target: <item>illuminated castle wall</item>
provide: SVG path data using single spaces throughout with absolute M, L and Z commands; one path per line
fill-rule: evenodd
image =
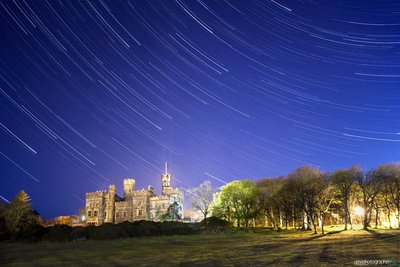
M 87 225 L 100 225 L 104 223 L 119 223 L 125 221 L 132 221 L 145 220 L 158 221 L 161 215 L 166 213 L 169 206 L 175 202 L 179 204 L 179 215 L 183 219 L 183 192 L 177 188 L 170 187 L 171 177 L 166 168 L 165 173 L 161 175 L 162 189 L 162 195 L 157 195 L 153 192 L 154 188 L 149 185 L 147 189 L 135 190 L 135 179 L 124 179 L 123 184 L 123 197 L 119 197 L 116 193 L 116 185 L 109 185 L 107 191 L 101 191 L 86 193 L 86 204 L 85 209 Z

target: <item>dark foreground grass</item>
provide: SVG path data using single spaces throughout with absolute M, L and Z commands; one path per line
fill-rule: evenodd
M 331 232 L 326 235 L 313 235 L 309 232 L 302 232 L 294 230 L 279 232 L 268 230 L 251 232 L 235 231 L 227 233 L 186 235 L 182 236 L 169 236 L 138 238 L 107 241 L 92 241 L 57 243 L 50 243 L 46 242 L 30 244 L 19 243 L 9 244 L 0 244 L 0 266 L 332 266 L 352 266 L 356 260 L 393 260 L 398 266 L 400 251 L 400 235 L 398 230 L 384 230 L 372 231 L 356 230 Z

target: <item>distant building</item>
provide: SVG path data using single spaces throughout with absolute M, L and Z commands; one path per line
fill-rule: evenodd
M 184 217 L 183 221 L 189 223 L 196 223 L 202 221 L 204 219 L 204 215 L 198 210 L 185 210 L 184 213 Z
M 149 185 L 147 189 L 135 190 L 135 179 L 124 179 L 123 184 L 123 197 L 119 197 L 116 193 L 116 185 L 109 185 L 107 191 L 99 191 L 91 193 L 86 193 L 86 203 L 84 217 L 87 225 L 100 225 L 104 223 L 119 223 L 125 221 L 132 221 L 145 220 L 158 221 L 161 215 L 165 214 L 169 206 L 175 202 L 179 205 L 179 216 L 183 219 L 183 202 L 184 196 L 182 191 L 177 188 L 170 187 L 171 181 L 171 175 L 168 173 L 166 164 L 165 173 L 161 175 L 162 189 L 162 195 L 157 195 L 153 192 L 154 187 Z

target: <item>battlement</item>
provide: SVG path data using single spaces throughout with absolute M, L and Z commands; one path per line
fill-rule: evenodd
M 150 197 L 150 200 L 163 200 L 168 199 L 171 197 L 167 195 L 160 195 L 158 196 L 154 196 Z
M 107 191 L 97 191 L 93 192 L 90 192 L 86 193 L 86 197 L 103 197 L 106 192 L 107 194 Z
M 146 195 L 150 193 L 154 193 L 153 192 L 147 189 L 145 189 L 141 188 L 143 189 L 133 191 L 132 193 L 135 195 Z

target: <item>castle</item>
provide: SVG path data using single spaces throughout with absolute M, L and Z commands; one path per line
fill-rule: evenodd
M 90 193 L 86 193 L 86 204 L 85 209 L 86 225 L 100 225 L 104 223 L 119 223 L 125 221 L 130 221 L 147 220 L 156 221 L 160 220 L 160 216 L 166 213 L 169 206 L 175 202 L 178 204 L 178 213 L 180 218 L 183 218 L 183 202 L 184 196 L 182 190 L 170 187 L 171 176 L 168 172 L 166 163 L 165 172 L 161 175 L 162 189 L 162 195 L 157 195 L 153 192 L 154 187 L 149 185 L 147 189 L 135 190 L 135 179 L 124 179 L 123 184 L 123 197 L 119 197 L 116 193 L 116 185 L 109 185 L 107 191 L 99 191 Z

